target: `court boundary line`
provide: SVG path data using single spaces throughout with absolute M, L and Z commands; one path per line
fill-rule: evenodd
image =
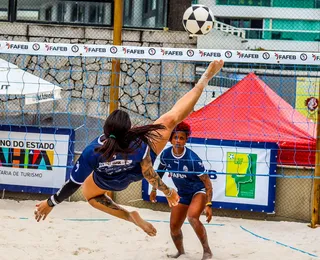
M 104 218 L 65 218 L 62 220 L 67 221 L 73 221 L 78 222 L 76 221 L 83 222 L 104 222 L 111 221 L 114 219 Z M 170 221 L 168 220 L 162 220 L 146 219 L 146 221 L 157 223 L 170 223 Z M 208 226 L 225 226 L 225 224 L 213 223 L 203 223 L 203 225 Z M 28 220 L 31 218 L 23 217 L 18 218 L 21 220 Z M 184 222 L 184 224 L 191 224 L 188 222 Z
M 305 251 L 294 247 L 280 242 L 275 240 L 270 239 L 259 235 L 247 229 L 240 225 L 240 228 L 246 232 L 247 232 L 254 236 L 267 241 L 276 243 L 277 244 L 291 249 L 299 252 L 302 253 L 306 254 L 310 256 L 318 258 L 318 256 L 316 255 Z

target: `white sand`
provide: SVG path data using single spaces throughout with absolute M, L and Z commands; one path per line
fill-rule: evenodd
M 169 213 L 155 211 L 143 209 L 137 209 L 145 219 L 156 220 L 161 222 L 152 222 L 158 231 L 157 237 L 149 237 L 131 223 L 115 219 L 92 208 L 86 202 L 65 202 L 54 209 L 48 219 L 38 224 L 33 218 L 33 211 L 35 207 L 36 201 L 17 202 L 10 200 L 0 200 L 0 260 L 74 260 L 109 260 L 133 260 L 168 259 L 166 255 L 176 252 L 169 234 L 169 224 L 164 221 L 169 221 Z M 320 228 L 312 229 L 303 223 L 257 221 L 238 219 L 214 217 L 212 224 L 225 224 L 221 226 L 215 225 L 206 226 L 210 245 L 214 255 L 213 259 L 222 260 L 236 259 L 240 260 L 259 260 L 266 259 L 277 260 L 294 259 L 301 260 L 317 258 L 293 249 L 295 248 L 320 257 Z M 186 224 L 183 227 L 185 247 L 187 255 L 178 259 L 201 259 L 202 251 L 200 243 L 190 225 Z M 112 219 L 109 221 L 75 221 L 65 220 L 66 218 L 89 219 Z M 257 237 L 243 230 L 241 226 L 254 233 L 274 241 L 267 241 Z M 294 247 L 290 248 L 276 243 L 276 241 Z M 125 207 L 132 210 L 133 208 Z

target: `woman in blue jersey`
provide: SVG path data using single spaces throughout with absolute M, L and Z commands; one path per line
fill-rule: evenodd
M 202 161 L 197 154 L 185 146 L 187 140 L 191 133 L 190 125 L 181 121 L 173 131 L 169 140 L 173 146 L 163 150 L 160 159 L 159 171 L 168 170 L 173 182 L 177 188 L 180 199 L 179 204 L 171 209 L 170 225 L 171 237 L 179 253 L 171 257 L 176 258 L 185 253 L 181 228 L 187 216 L 189 221 L 200 241 L 203 247 L 203 259 L 211 259 L 212 255 L 208 242 L 206 231 L 204 226 L 199 219 L 202 212 L 205 210 L 208 224 L 211 220 L 212 216 L 212 184 L 208 175 L 204 174 L 205 170 Z M 153 189 L 150 195 L 150 201 L 156 202 L 156 189 Z M 163 176 L 164 172 L 160 172 L 159 176 Z
M 126 189 L 130 183 L 142 180 L 144 178 L 156 189 L 160 190 L 166 195 L 169 206 L 176 206 L 179 201 L 179 196 L 174 190 L 167 187 L 153 168 L 153 164 L 156 157 L 162 150 L 165 146 L 175 126 L 183 120 L 192 110 L 203 90 L 211 78 L 219 72 L 223 65 L 223 61 L 213 61 L 208 67 L 194 88 L 187 93 L 174 105 L 172 109 L 163 115 L 151 125 L 136 127 L 132 127 L 129 115 L 125 112 L 121 110 L 116 110 L 109 115 L 104 125 L 104 134 L 96 139 L 86 147 L 72 170 L 71 177 L 59 191 L 46 200 L 38 204 L 34 213 L 36 221 L 44 220 L 51 211 L 53 207 L 69 197 L 81 186 L 84 195 L 90 205 L 104 212 L 131 222 L 135 224 L 146 232 L 149 236 L 156 236 L 156 229 L 149 223 L 141 218 L 137 211 L 130 212 L 119 206 L 107 195 L 107 191 L 118 191 Z

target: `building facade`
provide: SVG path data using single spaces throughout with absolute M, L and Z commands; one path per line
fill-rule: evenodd
M 198 2 L 206 5 L 211 8 L 215 17 L 215 20 L 239 29 L 245 30 L 245 39 L 234 38 L 232 45 L 240 49 L 260 49 L 294 51 L 315 51 L 319 50 L 320 40 L 320 0 L 199 0 Z M 212 41 L 205 39 L 206 42 L 212 42 L 214 47 L 221 47 L 226 46 L 223 34 L 211 34 Z M 228 41 L 231 41 L 229 36 Z

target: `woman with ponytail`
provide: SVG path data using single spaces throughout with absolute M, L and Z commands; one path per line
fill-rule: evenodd
M 170 137 L 173 130 L 193 109 L 203 90 L 213 76 L 219 72 L 223 65 L 223 61 L 215 61 L 211 63 L 194 88 L 187 93 L 174 105 L 172 109 L 163 115 L 151 125 L 136 127 L 132 127 L 129 115 L 124 111 L 120 110 L 116 110 L 109 115 L 104 125 L 104 134 L 98 137 L 90 144 L 86 147 L 73 168 L 70 178 L 58 192 L 47 199 L 36 205 L 35 218 L 37 221 L 44 220 L 51 211 L 53 207 L 69 197 L 81 186 L 84 195 L 91 206 L 104 212 L 131 222 L 139 227 L 151 236 L 156 236 L 156 229 L 148 222 L 142 219 L 136 211 L 130 212 L 116 204 L 106 193 L 109 191 L 120 191 L 126 189 L 130 183 L 142 180 L 144 178 L 156 189 L 162 191 L 166 196 L 170 207 L 178 205 L 179 197 L 176 191 L 166 186 L 153 168 L 153 164 L 157 156 L 162 151 Z

